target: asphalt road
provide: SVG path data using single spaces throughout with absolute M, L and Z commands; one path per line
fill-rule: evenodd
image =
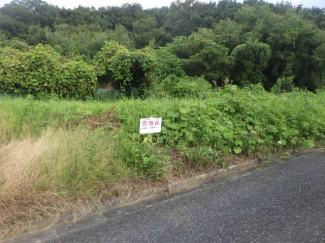
M 325 155 L 322 151 L 288 160 L 282 163 L 276 163 L 269 167 L 258 171 L 254 171 L 234 177 L 230 180 L 217 181 L 168 199 L 162 199 L 137 210 L 126 213 L 121 212 L 117 217 L 107 213 L 107 220 L 101 224 L 71 233 L 65 236 L 46 242 L 50 243 L 92 243 L 121 242 L 142 243 L 146 242 L 155 243 L 172 243 L 237 242 L 270 242 L 274 243 L 281 242 L 313 242 L 318 243 L 325 242 Z

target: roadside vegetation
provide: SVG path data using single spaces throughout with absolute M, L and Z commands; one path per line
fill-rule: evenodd
M 0 207 L 1 237 L 34 228 L 27 222 L 41 222 L 46 219 L 56 220 L 62 212 L 81 206 L 120 196 L 127 191 L 132 194 L 135 184 L 152 184 L 167 183 L 171 178 L 180 177 L 189 172 L 197 172 L 226 167 L 233 161 L 228 159 L 236 154 L 237 159 L 243 157 L 253 158 L 291 148 L 304 147 L 311 148 L 323 144 L 325 137 L 325 92 L 321 91 L 317 94 L 299 90 L 289 93 L 276 94 L 267 92 L 258 84 L 241 90 L 236 86 L 227 86 L 222 89 L 206 92 L 204 99 L 193 96 L 181 97 L 134 99 L 123 99 L 115 101 L 91 101 L 37 100 L 22 98 L 5 98 L 1 100 L 0 113 Z M 163 133 L 150 135 L 139 135 L 139 117 L 163 117 Z

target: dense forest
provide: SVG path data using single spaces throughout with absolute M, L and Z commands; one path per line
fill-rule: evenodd
M 120 7 L 107 7 L 95 8 L 79 7 L 75 9 L 60 8 L 39 0 L 16 0 L 0 8 L 0 93 L 13 93 L 24 95 L 52 94 L 61 97 L 83 98 L 95 91 L 98 84 L 103 87 L 113 87 L 122 92 L 142 95 L 151 90 L 172 92 L 176 86 L 181 84 L 202 87 L 207 82 L 213 87 L 219 87 L 229 83 L 244 86 L 252 84 L 262 84 L 268 91 L 279 81 L 313 91 L 323 87 L 325 83 L 325 9 L 296 7 L 288 3 L 271 4 L 263 1 L 249 0 L 239 3 L 233 0 L 205 3 L 194 0 L 175 1 L 168 7 L 149 9 L 144 9 L 138 4 L 126 4 Z

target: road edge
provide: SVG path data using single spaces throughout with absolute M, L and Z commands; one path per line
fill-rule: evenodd
M 277 156 L 267 160 L 261 161 L 258 159 L 252 159 L 232 165 L 225 169 L 220 169 L 194 176 L 184 180 L 180 180 L 166 185 L 146 190 L 130 195 L 125 198 L 115 198 L 93 206 L 86 207 L 77 212 L 69 212 L 62 214 L 59 222 L 44 229 L 31 233 L 27 233 L 12 239 L 7 239 L 0 242 L 3 243 L 17 243 L 21 242 L 28 243 L 39 243 L 50 240 L 63 235 L 61 232 L 69 233 L 84 229 L 107 221 L 112 215 L 112 219 L 121 212 L 132 211 L 139 209 L 146 205 L 145 201 L 152 201 L 163 196 L 167 198 L 172 195 L 191 189 L 224 177 L 226 178 L 235 173 L 248 170 L 255 167 L 263 166 L 275 161 L 277 159 L 286 160 L 316 152 L 324 152 L 324 149 L 320 148 L 314 149 L 305 149 L 296 153 L 288 153 L 288 157 Z M 78 215 L 85 215 L 82 217 L 78 218 Z M 128 210 L 123 210 L 123 207 L 128 208 Z M 106 216 L 102 216 L 105 212 Z M 112 214 L 109 212 L 115 212 Z

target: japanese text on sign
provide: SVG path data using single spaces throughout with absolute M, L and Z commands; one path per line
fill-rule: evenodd
M 162 120 L 162 118 L 142 118 L 144 119 L 140 119 L 140 134 L 144 134 L 159 133 L 161 132 Z

